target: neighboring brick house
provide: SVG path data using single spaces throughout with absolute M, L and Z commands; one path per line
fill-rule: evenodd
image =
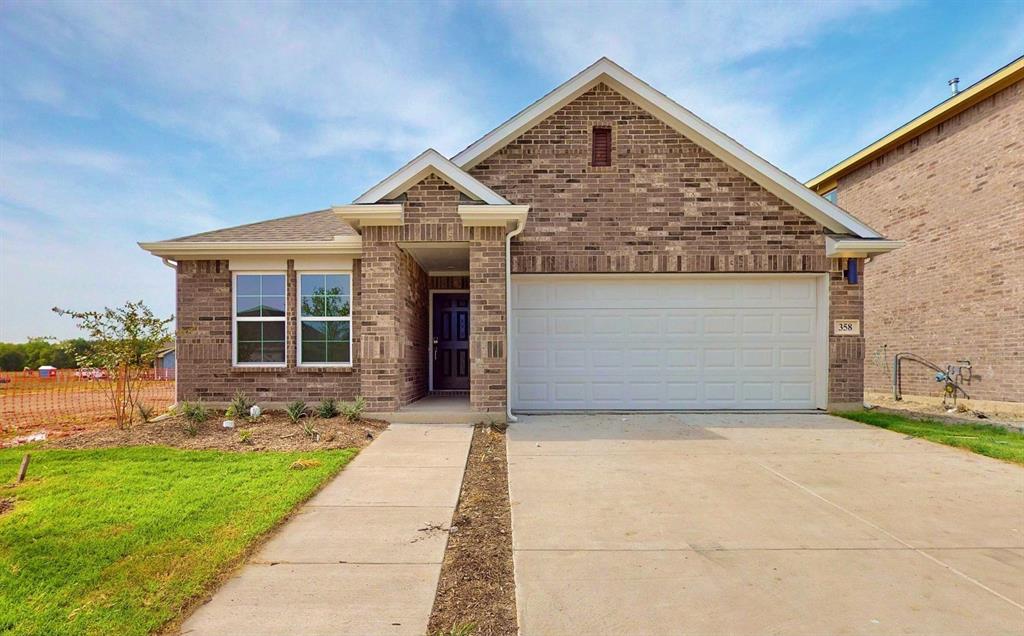
M 973 399 L 1024 402 L 1024 83 L 1024 58 L 1019 59 L 957 94 L 807 183 L 891 238 L 904 240 L 907 247 L 871 260 L 866 264 L 865 292 L 866 360 L 865 380 L 867 391 L 891 391 L 893 357 L 900 352 L 912 352 L 943 367 L 966 359 L 972 365 L 965 388 Z M 942 388 L 931 369 L 909 364 L 903 367 L 903 393 L 940 396 Z
M 451 159 L 429 149 L 349 205 L 141 246 L 177 268 L 178 398 L 225 402 L 239 388 L 267 402 L 363 395 L 374 411 L 394 412 L 430 393 L 466 395 L 470 409 L 479 413 L 561 410 L 809 409 L 862 403 L 863 287 L 857 276 L 861 260 L 897 246 L 607 59 L 600 60 Z

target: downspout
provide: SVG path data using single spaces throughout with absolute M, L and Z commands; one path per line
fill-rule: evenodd
M 510 253 L 511 239 L 521 233 L 525 227 L 525 220 L 517 219 L 515 228 L 506 234 L 505 247 L 505 283 L 506 305 L 506 345 L 505 349 L 506 361 L 506 414 L 507 422 L 518 422 L 517 418 L 512 414 L 511 403 L 511 378 L 512 366 L 510 345 L 512 328 L 511 313 L 511 262 Z
M 178 353 L 176 349 L 176 336 L 175 338 L 175 385 L 174 389 L 175 397 L 175 407 L 177 404 L 177 389 L 178 391 L 177 379 Z M 177 267 L 178 263 L 169 259 L 168 257 L 161 257 L 163 265 L 175 270 L 175 276 L 177 276 Z M 177 280 L 175 280 L 175 292 L 177 292 Z

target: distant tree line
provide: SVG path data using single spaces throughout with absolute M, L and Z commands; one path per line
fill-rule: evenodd
M 76 368 L 80 365 L 75 361 L 79 356 L 88 352 L 92 347 L 92 342 L 81 338 L 67 340 L 59 342 L 49 338 L 30 338 L 26 343 L 0 343 L 0 370 L 7 371 L 20 371 L 26 368 L 33 370 L 46 365 L 58 368 Z

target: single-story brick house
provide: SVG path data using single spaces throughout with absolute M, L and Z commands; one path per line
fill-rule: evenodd
M 904 248 L 868 262 L 865 289 L 866 356 L 865 389 L 874 393 L 891 389 L 893 356 L 904 351 L 917 354 L 941 367 L 961 367 L 960 378 L 971 399 L 1024 403 L 1024 240 L 1024 56 L 962 90 L 810 180 L 807 185 L 891 237 L 907 242 Z M 902 388 L 905 394 L 940 396 L 944 385 L 935 382 L 935 371 L 922 365 L 903 366 Z
M 239 388 L 267 402 L 363 395 L 373 411 L 392 412 L 437 392 L 466 395 L 472 411 L 502 415 L 517 411 L 586 410 L 811 409 L 862 404 L 864 354 L 861 267 L 863 259 L 898 246 L 604 57 L 450 159 L 429 149 L 348 205 L 141 246 L 176 267 L 178 398 L 225 402 Z

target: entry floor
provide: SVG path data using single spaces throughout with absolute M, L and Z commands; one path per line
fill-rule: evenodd
M 1024 468 L 896 433 L 821 414 L 613 415 L 525 416 L 510 427 L 508 445 L 515 571 L 521 634 L 539 634 L 1024 634 Z

